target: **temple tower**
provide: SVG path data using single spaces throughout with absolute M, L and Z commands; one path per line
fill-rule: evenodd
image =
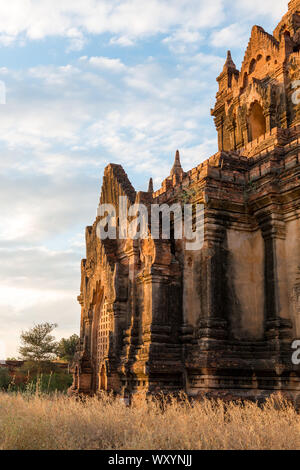
M 98 231 L 99 216 L 86 231 L 87 255 L 81 266 L 82 279 L 79 300 L 82 307 L 80 345 L 74 368 L 73 393 L 96 393 L 101 390 L 113 391 L 123 397 L 131 397 L 139 393 L 176 392 L 183 390 L 191 397 L 209 397 L 262 399 L 279 390 L 300 407 L 300 368 L 292 363 L 292 340 L 300 337 L 300 56 L 300 0 L 293 1 L 272 35 L 254 25 L 240 71 L 236 66 L 229 51 L 218 80 L 219 87 L 215 106 L 211 113 L 215 120 L 218 137 L 219 152 L 186 173 L 182 168 L 178 150 L 169 176 L 163 181 L 160 189 L 154 191 L 152 178 L 147 192 L 136 192 L 121 165 L 110 164 L 105 168 L 100 204 L 112 204 L 115 209 L 115 229 L 120 230 L 123 210 L 142 203 L 150 216 L 152 204 L 171 208 L 189 203 L 193 209 L 191 219 L 195 222 L 194 208 L 201 204 L 203 208 L 203 244 L 192 250 L 183 238 L 174 237 L 175 214 L 170 214 L 170 237 L 166 238 L 160 229 L 158 238 L 148 216 L 147 236 L 142 238 L 119 237 L 99 240 Z

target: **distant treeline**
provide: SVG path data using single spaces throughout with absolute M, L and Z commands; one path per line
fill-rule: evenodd
M 6 361 L 6 363 L 0 365 L 0 390 L 8 392 L 38 392 L 48 393 L 57 391 L 60 392 L 66 392 L 72 383 L 72 376 L 69 372 L 69 367 L 68 363 L 52 362 L 45 362 L 37 364 L 29 361 Z

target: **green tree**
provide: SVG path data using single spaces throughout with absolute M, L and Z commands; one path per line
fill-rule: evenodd
M 19 352 L 21 355 L 23 360 L 36 362 L 40 364 L 46 361 L 50 361 L 56 357 L 57 349 L 57 344 L 55 341 L 55 337 L 51 335 L 52 331 L 57 327 L 57 324 L 53 324 L 47 322 L 39 324 L 21 334 L 21 347 L 19 348 Z
M 68 338 L 62 338 L 59 343 L 58 345 L 57 352 L 58 357 L 69 362 L 71 362 L 75 354 L 77 346 L 79 342 L 79 337 L 77 334 L 73 334 Z

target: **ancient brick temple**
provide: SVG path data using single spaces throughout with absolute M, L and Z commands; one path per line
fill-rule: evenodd
M 79 301 L 82 307 L 80 347 L 74 372 L 73 390 L 84 393 L 93 393 L 101 389 L 114 391 L 122 396 L 130 396 L 142 391 L 151 393 L 185 391 L 191 396 L 204 396 L 263 398 L 274 391 L 282 391 L 300 404 L 300 366 L 293 365 L 291 344 L 300 334 L 300 81 L 300 0 L 294 0 L 289 3 L 288 11 L 272 35 L 254 25 L 241 69 L 237 69 L 229 53 L 223 69 L 217 80 L 219 84 L 215 107 L 211 112 L 217 128 L 219 152 L 187 173 L 182 170 L 178 152 L 169 177 L 163 181 L 161 189 L 153 193 L 152 181 L 147 192 L 136 192 L 121 165 L 110 164 L 105 169 L 100 203 L 114 203 L 117 208 L 120 195 L 127 196 L 129 204 L 170 204 L 185 201 L 204 204 L 204 245 L 197 251 L 186 251 L 184 240 L 152 239 L 150 226 L 148 239 L 101 240 L 96 236 L 98 217 L 93 226 L 86 228 L 87 258 L 82 261 L 82 277 Z

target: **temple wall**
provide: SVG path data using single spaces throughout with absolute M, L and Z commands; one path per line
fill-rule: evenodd
M 289 308 L 294 328 L 294 337 L 300 338 L 300 240 L 299 236 L 300 232 L 300 219 L 289 221 L 286 225 L 286 235 L 285 248 L 286 260 L 287 280 L 288 296 L 290 303 Z
M 291 320 L 291 316 L 290 301 L 288 294 L 288 281 L 287 272 L 288 262 L 286 252 L 289 247 L 289 244 L 291 240 L 290 236 L 284 240 L 278 240 L 276 253 L 277 283 L 276 289 L 278 290 L 279 302 L 279 317 L 286 319 Z
M 274 37 L 257 26 L 253 28 L 241 70 L 237 70 L 229 51 L 223 70 L 218 78 L 219 89 L 213 114 L 218 134 L 220 151 L 187 173 L 182 169 L 178 150 L 170 175 L 163 181 L 160 189 L 154 192 L 152 178 L 147 192 L 136 192 L 121 165 L 110 164 L 105 168 L 100 202 L 117 204 L 120 195 L 128 197 L 128 205 L 142 203 L 150 209 L 151 204 L 205 203 L 205 234 L 203 247 L 197 251 L 187 251 L 185 241 L 152 237 L 140 240 L 98 240 L 96 230 L 98 219 L 86 231 L 87 255 L 81 266 L 82 279 L 79 300 L 82 311 L 80 349 L 77 354 L 73 391 L 77 393 L 94 393 L 99 387 L 116 392 L 127 398 L 141 391 L 170 393 L 182 390 L 199 397 L 234 399 L 238 398 L 262 400 L 275 391 L 284 391 L 300 404 L 300 375 L 296 365 L 291 364 L 291 342 L 300 336 L 300 226 L 299 211 L 300 189 L 299 183 L 300 107 L 291 100 L 294 90 L 290 83 L 299 79 L 300 16 L 296 13 L 300 0 L 293 0 Z M 107 299 L 106 311 L 102 311 L 102 297 Z M 284 34 L 288 20 L 290 36 Z
M 202 307 L 201 296 L 201 284 L 205 283 L 205 278 L 202 278 L 201 273 L 201 253 L 197 252 L 190 252 L 185 256 L 183 280 L 183 313 L 184 323 L 196 327 L 198 318 L 202 316 L 201 307 Z
M 230 302 L 229 320 L 231 327 L 231 333 L 235 339 L 259 340 L 263 338 L 264 328 L 264 243 L 260 231 L 252 233 L 245 233 L 230 228 L 227 232 L 227 241 L 229 253 L 228 279 Z

